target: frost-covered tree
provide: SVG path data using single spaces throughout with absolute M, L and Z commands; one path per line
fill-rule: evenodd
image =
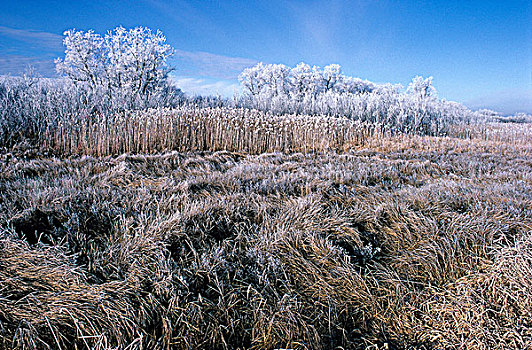
M 322 73 L 323 81 L 323 89 L 325 92 L 330 91 L 334 91 L 336 86 L 338 82 L 342 80 L 341 69 L 340 65 L 336 64 L 330 64 L 332 65 L 325 66 Z
M 259 109 L 278 114 L 290 113 L 346 117 L 373 124 L 383 132 L 390 133 L 400 132 L 443 135 L 451 121 L 470 119 L 471 111 L 458 103 L 438 99 L 436 90 L 432 83 L 432 77 L 424 78 L 416 75 L 405 91 L 401 84 L 379 84 L 343 74 L 339 65 L 335 64 L 328 65 L 323 68 L 302 63 L 292 68 L 281 65 L 259 63 L 255 66 L 247 69 L 240 75 L 240 80 L 244 88 L 245 94 L 236 104 L 240 106 Z
M 266 70 L 264 72 L 265 78 L 268 82 L 267 86 L 269 89 L 268 93 L 272 96 L 276 96 L 283 95 L 289 92 L 290 87 L 288 79 L 290 72 L 290 68 L 282 64 L 272 64 L 266 66 Z
M 262 78 L 264 68 L 264 64 L 261 62 L 256 65 L 252 67 L 244 69 L 242 73 L 239 76 L 239 80 L 242 85 L 244 89 L 245 93 L 255 96 L 262 92 L 264 82 Z
M 66 48 L 65 53 L 65 60 L 59 58 L 55 60 L 57 72 L 68 77 L 73 81 L 78 83 L 82 83 L 92 88 L 96 88 L 104 84 L 104 75 L 105 69 L 104 54 L 103 50 L 104 42 L 103 38 L 92 30 L 85 32 L 81 31 L 69 30 L 64 32 L 65 37 L 63 43 Z
M 280 64 L 264 64 L 261 62 L 253 67 L 245 69 L 239 76 L 239 79 L 245 90 L 245 92 L 253 96 L 261 94 L 270 98 L 288 93 L 290 89 L 290 83 L 288 78 L 290 74 L 290 70 L 287 66 Z
M 165 89 L 168 84 L 168 74 L 171 70 L 166 61 L 174 52 L 170 45 L 165 44 L 166 39 L 161 31 L 152 32 L 149 28 L 139 27 L 128 30 L 122 27 L 118 27 L 102 36 L 91 30 L 85 32 L 83 31 L 69 30 L 64 32 L 65 58 L 56 60 L 56 70 L 74 82 L 86 86 L 92 90 L 102 89 L 111 97 L 123 96 L 127 95 L 145 99 Z
M 377 89 L 377 85 L 367 80 L 361 80 L 363 79 L 347 76 L 342 75 L 337 83 L 335 87 L 335 91 L 339 93 L 350 93 L 354 94 L 369 93 L 374 91 Z
M 407 88 L 407 92 L 415 96 L 422 98 L 436 97 L 437 95 L 436 89 L 434 87 L 432 81 L 433 81 L 433 77 L 424 78 L 420 76 L 415 76 Z
M 312 68 L 307 64 L 301 62 L 295 67 L 291 69 L 289 78 L 290 90 L 293 96 L 297 98 L 301 98 L 312 90 L 311 84 L 312 86 L 313 75 Z

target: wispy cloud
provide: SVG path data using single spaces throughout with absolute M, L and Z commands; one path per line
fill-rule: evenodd
M 194 74 L 195 75 L 204 76 L 222 79 L 235 79 L 241 71 L 245 68 L 255 65 L 257 61 L 251 59 L 236 57 L 231 57 L 204 52 L 192 52 L 180 50 L 176 50 L 176 55 L 175 59 L 177 64 L 177 71 L 182 74 L 184 73 L 188 75 Z M 179 64 L 184 64 L 184 66 L 179 66 Z
M 201 1 L 177 0 L 172 1 L 162 0 L 141 0 L 155 9 L 158 15 L 177 23 L 184 28 L 189 33 L 202 37 L 207 33 L 212 40 L 223 41 L 228 35 L 227 30 L 224 25 L 218 25 L 205 11 L 206 5 Z
M 235 80 L 219 80 L 199 78 L 179 76 L 176 76 L 172 78 L 173 83 L 181 89 L 187 94 L 192 96 L 197 95 L 219 95 L 227 97 L 233 96 L 235 92 L 240 91 L 240 86 Z
M 30 65 L 37 73 L 44 77 L 52 77 L 56 76 L 55 67 L 53 60 L 49 58 L 25 56 L 21 55 L 2 55 L 0 58 L 0 74 L 5 75 L 19 75 L 26 71 Z
M 315 1 L 305 2 L 286 2 L 287 11 L 293 19 L 294 25 L 301 33 L 302 39 L 311 50 L 327 54 L 327 56 L 336 57 L 340 51 L 338 40 L 338 31 L 344 15 L 344 1 L 340 0 L 334 0 L 326 2 L 319 2 Z
M 33 30 L 23 29 L 18 29 L 2 26 L 0 26 L 0 36 L 6 37 L 15 40 L 21 41 L 31 45 L 33 48 L 37 47 L 48 50 L 55 51 L 63 51 L 62 40 L 62 36 L 57 34 L 52 33 Z

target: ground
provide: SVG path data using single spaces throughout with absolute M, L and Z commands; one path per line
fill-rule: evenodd
M 371 141 L 345 152 L 243 154 L 236 152 L 170 152 L 140 155 L 51 157 L 34 152 L 3 153 L 0 166 L 0 348 L 148 348 L 263 349 L 286 348 L 328 349 L 339 348 L 412 349 L 532 349 L 532 146 L 529 139 L 403 136 Z

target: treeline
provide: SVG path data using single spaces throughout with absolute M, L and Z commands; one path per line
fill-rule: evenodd
M 460 103 L 439 99 L 431 77 L 427 78 L 416 76 L 405 90 L 400 84 L 379 84 L 342 74 L 340 65 L 332 64 L 322 68 L 302 63 L 293 68 L 280 64 L 266 64 L 260 63 L 255 66 L 244 70 L 239 78 L 244 91 L 239 101 L 240 106 L 248 107 L 280 114 L 287 113 L 334 116 L 342 116 L 362 121 L 385 123 L 391 128 L 401 133 L 410 132 L 434 135 L 442 135 L 446 133 L 450 124 L 471 119 L 473 113 Z
M 311 106 L 312 110 L 298 110 L 282 109 L 295 101 L 290 101 L 278 108 L 254 105 L 245 94 L 233 100 L 206 96 L 187 97 L 176 87 L 169 84 L 148 95 L 109 94 L 106 88 L 79 83 L 67 78 L 57 79 L 44 79 L 26 75 L 21 77 L 0 77 L 0 147 L 8 148 L 23 141 L 39 146 L 52 144 L 50 137 L 57 139 L 61 133 L 61 151 L 78 153 L 82 150 L 76 142 L 88 136 L 92 141 L 86 145 L 93 145 L 93 140 L 105 138 L 95 136 L 95 128 L 105 133 L 105 137 L 113 145 L 121 145 L 123 139 L 142 140 L 150 134 L 150 145 L 161 145 L 156 147 L 147 146 L 147 140 L 137 144 L 140 149 L 154 151 L 166 149 L 170 146 L 166 141 L 156 142 L 152 137 L 162 137 L 166 140 L 172 140 L 170 149 L 183 149 L 177 142 L 182 139 L 164 135 L 165 131 L 171 133 L 177 130 L 189 130 L 190 124 L 200 128 L 220 124 L 213 121 L 217 118 L 223 123 L 236 117 L 242 118 L 241 123 L 247 125 L 245 134 L 266 133 L 266 128 L 258 127 L 253 131 L 250 126 L 260 119 L 271 120 L 276 124 L 283 125 L 283 120 L 294 120 L 294 116 L 301 116 L 297 122 L 297 135 L 281 135 L 280 129 L 270 131 L 266 134 L 246 139 L 246 148 L 253 152 L 260 150 L 288 150 L 294 148 L 291 142 L 283 146 L 277 144 L 280 139 L 295 140 L 301 136 L 305 128 L 314 128 L 317 119 L 347 119 L 351 120 L 358 136 L 349 139 L 348 143 L 357 142 L 372 135 L 392 135 L 400 133 L 442 135 L 447 133 L 452 118 L 434 117 L 438 113 L 448 115 L 457 111 L 445 112 L 444 107 L 450 106 L 421 98 L 414 104 L 409 102 L 407 95 L 386 93 L 338 94 L 330 92 L 317 95 Z M 218 149 L 227 143 L 234 151 L 237 141 L 220 141 L 222 137 L 230 138 L 241 133 L 235 128 L 217 127 L 216 130 L 206 131 L 202 135 L 216 135 L 216 140 L 205 147 Z M 138 119 L 142 116 L 147 122 L 155 110 L 165 108 L 163 120 L 169 124 L 157 126 L 157 130 L 151 130 L 155 124 L 145 123 Z M 100 144 L 98 153 L 107 154 L 112 151 L 134 151 L 137 147 L 128 142 L 128 146 L 113 146 L 104 151 Z M 109 124 L 124 125 L 132 121 L 140 127 L 133 129 L 127 128 L 129 135 L 118 135 L 126 132 L 126 128 L 117 128 Z M 311 142 L 315 145 L 309 148 L 307 140 L 300 148 L 315 149 L 318 142 Z M 90 135 L 76 135 L 80 130 L 92 130 Z M 246 113 L 232 109 L 259 110 L 255 113 Z M 151 111 L 138 114 L 130 119 L 131 111 Z M 64 139 L 67 130 L 73 143 Z M 142 132 L 144 136 L 132 136 L 132 132 Z M 259 142 L 256 146 L 248 145 L 251 140 Z M 223 113 L 215 112 L 213 108 L 222 108 Z M 354 112 L 346 116 L 345 109 L 350 109 Z M 176 127 L 176 122 L 191 123 Z M 326 144 L 332 144 L 329 132 Z M 272 136 L 273 132 L 279 132 L 280 138 Z M 286 114 L 286 119 L 273 117 Z M 110 136 L 117 137 L 116 141 L 109 140 Z M 210 118 L 204 113 L 214 113 Z M 310 122 L 307 126 L 302 125 L 304 121 Z M 198 114 L 198 109 L 206 110 Z M 220 134 L 224 129 L 228 134 Z M 316 135 L 311 132 L 304 135 Z
M 0 147 L 8 148 L 22 141 L 41 145 L 47 143 L 44 138 L 68 127 L 71 131 L 91 125 L 101 125 L 100 121 L 121 120 L 120 115 L 130 115 L 132 111 L 177 107 L 176 114 L 181 115 L 182 111 L 200 108 L 221 108 L 232 116 L 246 114 L 240 112 L 230 113 L 229 108 L 256 110 L 265 113 L 263 118 L 278 115 L 346 118 L 380 134 L 447 135 L 454 124 L 480 121 L 514 121 L 494 116 L 492 111 L 472 112 L 461 104 L 439 99 L 431 78 L 415 77 L 405 90 L 401 85 L 378 84 L 343 74 L 339 65 L 334 64 L 321 68 L 301 63 L 292 68 L 279 64 L 259 64 L 243 71 L 239 78 L 243 89 L 242 93 L 230 99 L 210 96 L 185 96 L 181 90 L 172 84 L 168 74 L 173 70 L 166 61 L 175 51 L 165 43 L 165 38 L 160 31 L 154 32 L 141 26 L 129 30 L 119 27 L 102 36 L 91 31 L 65 31 L 65 58 L 56 60 L 56 68 L 62 77 L 57 79 L 36 78 L 31 72 L 20 77 L 0 77 Z M 190 117 L 201 115 L 195 112 Z M 173 120 L 183 120 L 178 116 Z

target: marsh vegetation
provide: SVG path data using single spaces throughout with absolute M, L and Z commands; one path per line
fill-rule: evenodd
M 228 348 L 272 349 L 277 348 L 422 348 L 521 349 L 529 347 L 532 340 L 530 304 L 532 254 L 531 169 L 529 134 L 503 141 L 419 136 L 374 139 L 344 152 L 250 153 L 221 151 L 201 151 L 58 158 L 40 156 L 32 150 L 2 154 L 0 184 L 0 283 L 0 345 L 5 348 Z M 505 124 L 506 132 L 524 128 Z
M 103 38 L 92 33 L 67 32 L 67 45 L 78 40 L 92 49 L 77 57 L 73 51 L 58 63 L 68 80 L 46 80 L 29 77 L 0 79 L 0 349 L 532 349 L 532 127 L 527 116 L 504 118 L 491 111 L 472 112 L 459 104 L 438 99 L 429 78 L 416 77 L 406 91 L 344 76 L 335 64 L 326 67 L 259 65 L 243 72 L 241 79 L 248 91 L 234 100 L 189 98 L 167 83 L 167 70 L 152 70 L 138 78 L 126 55 L 112 50 L 138 36 L 151 38 L 161 67 L 170 51 L 159 32 L 118 29 Z M 75 71 L 86 64 L 95 70 Z

